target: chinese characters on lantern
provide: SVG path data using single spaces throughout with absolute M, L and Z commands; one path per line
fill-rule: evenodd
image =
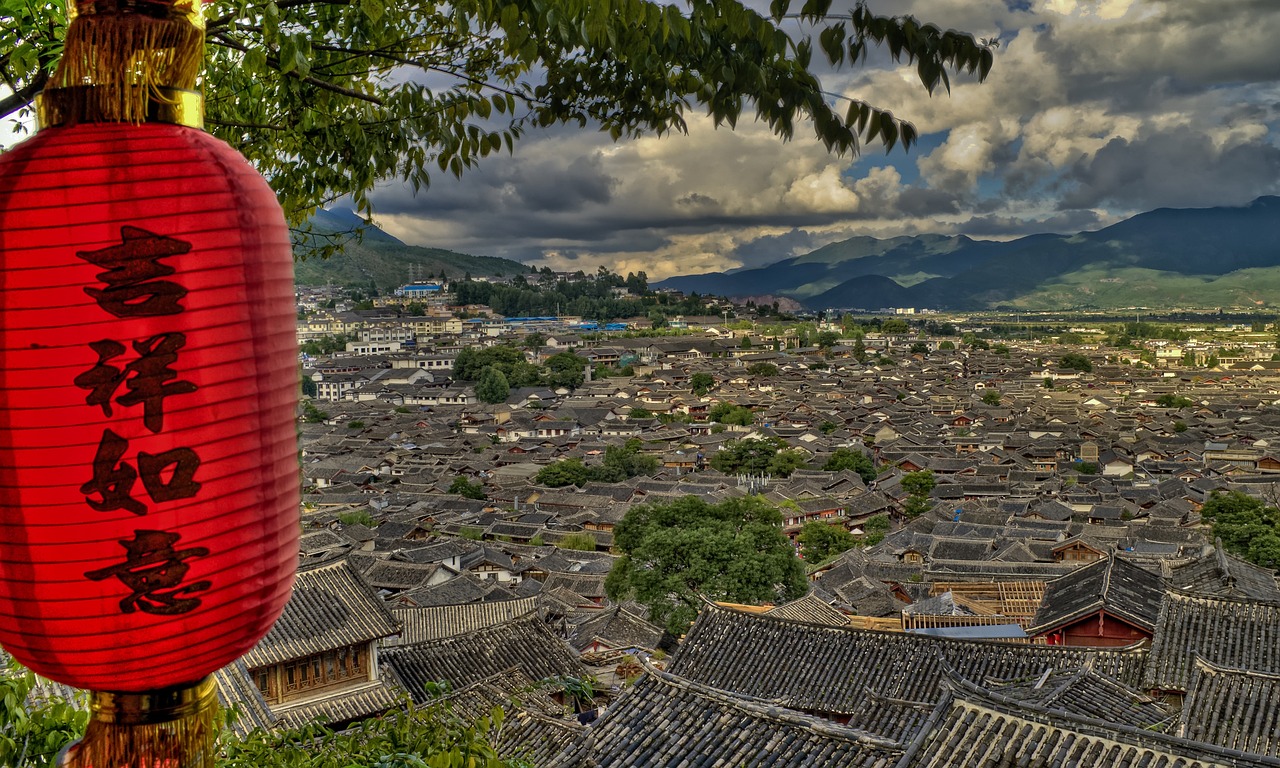
M 172 368 L 187 340 L 183 332 L 167 332 L 140 339 L 105 339 L 89 343 L 98 361 L 74 379 L 75 386 L 88 391 L 86 405 L 100 407 L 104 416 L 115 416 L 113 404 L 126 408 L 141 406 L 143 426 L 154 435 L 163 432 L 165 399 L 195 392 L 198 385 L 178 379 L 178 372 Z M 189 252 L 192 244 L 134 227 L 121 227 L 121 244 L 96 251 L 78 252 L 76 256 L 105 269 L 96 275 L 106 288 L 84 288 L 103 310 L 118 318 L 154 317 L 181 314 L 187 290 L 175 281 L 162 279 L 177 271 L 160 259 Z M 96 511 L 124 510 L 143 517 L 149 509 L 134 489 L 140 478 L 145 496 L 155 503 L 195 497 L 202 485 L 194 479 L 201 460 L 191 447 L 177 447 L 154 454 L 139 450 L 133 465 L 125 458 L 131 447 L 128 439 L 105 427 L 93 461 L 91 478 L 80 487 L 87 504 Z M 174 549 L 181 534 L 156 530 L 135 530 L 134 539 L 119 541 L 126 554 L 122 563 L 84 573 L 95 582 L 115 577 L 133 592 L 119 602 L 121 611 L 171 615 L 194 610 L 201 601 L 191 595 L 211 588 L 208 580 L 183 584 L 190 567 L 185 560 L 210 554 L 205 547 Z

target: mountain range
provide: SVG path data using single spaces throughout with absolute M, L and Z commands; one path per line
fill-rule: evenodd
M 442 249 L 409 245 L 372 225 L 366 226 L 362 218 L 349 210 L 322 210 L 317 211 L 309 221 L 312 233 L 309 244 L 295 245 L 295 281 L 300 285 L 324 285 L 328 283 L 366 287 L 371 280 L 384 291 L 418 279 L 424 280 L 437 277 L 443 272 L 451 279 L 468 276 L 509 276 L 530 271 L 528 266 L 508 259 L 470 255 Z M 314 256 L 315 247 L 330 242 L 325 236 L 350 232 L 364 226 L 362 238 L 347 240 L 342 249 L 327 258 Z
M 1100 230 L 1073 234 L 1039 234 L 1008 241 L 975 240 L 965 236 L 925 235 L 890 238 L 856 237 L 762 267 L 675 277 L 655 283 L 653 287 L 728 296 L 772 294 L 794 298 L 810 309 L 909 307 L 974 310 L 1003 306 L 1030 309 L 1101 309 L 1133 306 L 1172 307 L 1256 306 L 1280 303 L 1280 197 L 1261 197 L 1244 206 L 1195 209 L 1160 209 L 1143 213 Z

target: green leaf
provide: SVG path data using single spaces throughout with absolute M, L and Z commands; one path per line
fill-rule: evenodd
M 379 21 L 383 16 L 385 9 L 382 0 L 359 0 L 359 5 L 364 15 L 374 22 Z

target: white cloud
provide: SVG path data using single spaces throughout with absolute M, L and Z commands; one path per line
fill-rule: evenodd
M 590 270 L 602 263 L 623 271 L 645 270 L 653 277 L 761 264 L 854 235 L 971 232 L 991 238 L 1105 225 L 1130 212 L 1163 205 L 1232 203 L 1277 190 L 1275 167 L 1280 116 L 1280 5 L 1274 0 L 1035 0 L 1024 8 L 999 0 L 870 0 L 880 13 L 901 13 L 1001 40 L 992 74 L 984 84 L 969 76 L 954 76 L 950 93 L 926 94 L 911 67 L 889 67 L 875 54 L 870 67 L 823 74 L 826 89 L 866 100 L 915 122 L 927 146 L 905 162 L 881 160 L 876 147 L 861 161 L 829 155 L 799 124 L 794 141 L 783 143 L 764 127 L 744 120 L 733 133 L 694 116 L 687 136 L 650 137 L 613 144 L 600 134 L 566 129 L 526 136 L 513 157 L 493 159 L 458 182 L 442 178 L 417 201 L 390 187 L 375 198 L 389 230 L 408 241 Z

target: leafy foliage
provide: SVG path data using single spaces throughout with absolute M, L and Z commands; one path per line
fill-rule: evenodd
M 1195 404 L 1193 400 L 1185 396 L 1167 393 L 1159 396 L 1156 401 L 1157 405 L 1161 407 L 1172 408 L 1184 408 L 1189 407 Z
M 887 516 L 882 514 L 878 514 L 873 516 L 867 520 L 863 527 L 864 535 L 861 543 L 867 546 L 873 546 L 883 540 L 890 528 L 890 522 Z
M 447 493 L 457 494 L 469 499 L 481 500 L 486 498 L 486 494 L 482 483 L 473 483 L 463 476 L 458 476 L 452 482 Z
M 311 400 L 304 400 L 302 403 L 302 419 L 307 423 L 322 423 L 330 417 L 328 413 L 320 409 Z
M 715 384 L 715 379 L 711 374 L 704 372 L 696 372 L 690 378 L 690 382 L 691 390 L 694 395 L 701 396 L 706 395 Z
M 840 335 L 833 331 L 824 331 L 818 333 L 815 338 L 815 345 L 822 349 L 829 349 L 837 344 L 840 339 Z
M 345 350 L 347 342 L 351 340 L 347 335 L 340 334 L 336 336 L 327 335 L 317 340 L 310 340 L 302 344 L 300 348 L 302 352 L 312 356 L 326 355 Z
M 651 619 L 677 635 L 685 632 L 702 606 L 702 599 L 747 603 L 796 599 L 808 590 L 803 568 L 781 530 L 782 517 L 778 510 L 760 497 L 733 498 L 714 505 L 692 495 L 668 503 L 634 506 L 614 530 L 614 544 L 622 553 L 606 580 L 606 592 L 612 600 L 634 599 L 649 607 Z
M 217 135 L 241 149 L 273 184 L 293 221 L 300 222 L 315 206 L 349 195 L 363 213 L 369 210 L 368 193 L 379 180 L 401 178 L 419 190 L 436 171 L 459 175 L 485 157 L 511 148 L 528 128 L 563 123 L 598 126 L 613 137 L 686 130 L 686 114 L 698 104 L 720 125 L 734 126 L 742 115 L 752 113 L 781 137 L 791 138 L 798 120 L 805 117 L 821 143 L 834 152 L 856 151 L 860 141 L 911 145 L 917 136 L 913 127 L 887 112 L 855 99 L 842 114 L 828 100 L 810 65 L 815 41 L 788 36 L 782 24 L 790 2 L 774 2 L 772 18 L 762 16 L 741 2 L 689 2 L 686 10 L 651 0 L 518 2 L 514 0 L 462 0 L 448 4 L 391 4 L 376 0 L 346 3 L 233 0 L 219 5 L 207 21 L 208 63 L 205 79 L 208 125 Z M 801 16 L 820 30 L 817 48 L 830 63 L 860 62 L 871 46 L 883 46 L 894 59 L 915 65 L 918 80 L 930 91 L 949 84 L 948 69 L 986 75 L 992 64 L 992 52 L 969 36 L 904 17 L 878 17 L 863 7 L 833 23 L 807 3 Z M 64 34 L 65 15 L 59 3 L 7 3 L 0 7 L 0 76 L 15 92 L 0 102 L 0 117 L 25 108 L 44 84 Z
M 711 421 L 723 424 L 746 426 L 752 425 L 754 418 L 753 410 L 728 401 L 719 401 L 708 410 L 708 417 Z
M 88 711 L 56 698 L 40 701 L 29 700 L 28 695 L 37 682 L 36 676 L 12 660 L 0 668 L 0 765 L 13 766 L 53 766 L 58 752 L 70 742 L 82 736 L 88 720 Z
M 569 485 L 583 486 L 589 482 L 619 482 L 639 475 L 652 474 L 659 466 L 658 457 L 640 453 L 641 442 L 633 438 L 621 446 L 615 445 L 607 447 L 602 461 L 599 465 L 588 466 L 579 458 L 564 459 L 543 467 L 535 477 L 537 483 L 551 487 L 561 487 Z
M 560 540 L 557 546 L 566 549 L 584 551 L 595 551 L 597 548 L 597 543 L 595 538 L 589 533 L 582 532 L 578 533 L 572 533 L 565 536 Z
M 902 488 L 907 491 L 909 495 L 904 504 L 904 511 L 908 517 L 916 517 L 929 510 L 930 506 L 929 494 L 936 485 L 936 478 L 931 470 L 921 470 L 905 474 L 900 481 Z
M 545 363 L 547 381 L 551 386 L 575 388 L 583 383 L 585 376 L 585 368 L 589 363 L 586 359 L 571 352 L 565 351 L 549 357 Z
M 865 482 L 869 482 L 875 478 L 877 473 L 873 460 L 866 454 L 859 450 L 841 447 L 835 450 L 822 467 L 822 471 L 835 472 L 845 470 L 851 470 L 857 473 Z
M 999 406 L 1001 402 L 1002 396 L 1000 392 L 996 390 L 988 389 L 982 394 L 981 401 L 985 404 L 991 406 Z
M 757 362 L 750 365 L 745 369 L 750 376 L 762 378 L 774 377 L 779 374 L 779 370 L 778 366 L 772 363 L 764 362 Z
M 502 758 L 494 746 L 501 737 L 505 722 L 505 711 L 499 707 L 471 723 L 464 720 L 443 703 L 416 709 L 408 704 L 381 717 L 366 720 L 338 733 L 316 722 L 297 729 L 270 733 L 256 731 L 241 740 L 224 731 L 219 743 L 222 754 L 216 765 L 220 768 L 528 768 L 528 763 L 518 758 Z M 0 670 L 0 764 L 18 766 L 51 766 L 59 749 L 82 735 L 89 716 L 87 711 L 55 697 L 35 705 L 25 697 L 35 682 L 35 675 L 12 662 Z
M 1280 509 L 1266 505 L 1260 500 L 1239 491 L 1233 491 L 1226 494 L 1215 492 L 1205 503 L 1200 512 L 1203 520 L 1212 522 L 1212 535 L 1221 541 L 1226 550 L 1258 565 L 1273 569 L 1280 566 Z
M 806 522 L 802 528 L 798 538 L 804 560 L 811 565 L 817 565 L 855 546 L 857 542 L 854 536 L 842 526 L 832 525 L 820 520 Z
M 507 377 L 498 366 L 488 366 L 483 369 L 475 386 L 476 397 L 482 402 L 493 404 L 504 402 L 510 395 L 510 387 Z
M 1059 360 L 1058 364 L 1060 368 L 1085 372 L 1091 372 L 1093 368 L 1092 363 L 1087 357 L 1079 353 L 1069 353 L 1062 356 Z
M 786 477 L 803 464 L 804 459 L 803 454 L 793 449 L 789 449 L 785 441 L 776 438 L 751 438 L 729 441 L 711 458 L 710 463 L 713 468 L 726 474 L 768 475 Z
M 348 512 L 339 513 L 338 518 L 339 522 L 345 525 L 354 525 L 358 524 L 370 527 L 374 526 L 375 522 L 368 510 L 357 510 Z

